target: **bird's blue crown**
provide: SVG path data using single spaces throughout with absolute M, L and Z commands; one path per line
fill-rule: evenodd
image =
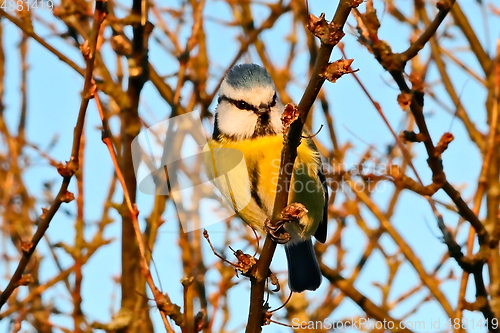
M 256 64 L 241 64 L 232 68 L 228 73 L 225 80 L 231 86 L 236 89 L 250 89 L 256 87 L 264 87 L 269 86 L 273 84 L 273 82 L 270 75 L 266 69 Z

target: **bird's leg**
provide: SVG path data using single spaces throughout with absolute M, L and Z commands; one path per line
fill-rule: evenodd
M 285 244 L 290 240 L 290 236 L 288 232 L 284 228 L 285 224 L 294 221 L 296 221 L 303 217 L 308 211 L 303 204 L 299 203 L 291 203 L 282 210 L 280 219 L 273 224 L 271 222 L 269 219 L 266 219 L 265 224 L 265 229 L 274 241 L 280 244 Z
M 270 236 L 272 240 L 279 244 L 283 244 L 287 243 L 290 239 L 290 236 L 288 232 L 284 229 L 284 225 L 286 221 L 279 220 L 273 225 L 269 219 L 266 219 L 265 224 L 264 226 L 266 231 Z
M 285 222 L 289 222 L 300 219 L 308 213 L 307 209 L 303 204 L 295 202 L 290 204 L 284 208 L 281 214 L 281 219 L 285 221 Z

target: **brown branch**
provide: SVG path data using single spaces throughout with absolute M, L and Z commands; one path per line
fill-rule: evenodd
M 177 77 L 177 85 L 175 90 L 174 99 L 174 105 L 177 105 L 179 101 L 181 89 L 186 81 L 184 79 L 188 63 L 190 59 L 190 53 L 193 49 L 198 41 L 198 33 L 202 26 L 203 18 L 202 16 L 205 3 L 205 0 L 201 0 L 198 2 L 194 2 L 197 6 L 193 10 L 193 25 L 191 35 L 186 43 L 185 49 L 179 57 L 180 66 Z
M 342 293 L 346 295 L 361 307 L 368 317 L 373 318 L 379 321 L 394 322 L 394 326 L 398 328 L 400 327 L 400 321 L 393 318 L 385 311 L 369 300 L 366 296 L 362 294 L 354 288 L 350 281 L 345 279 L 337 272 L 331 269 L 320 260 L 319 262 L 322 273 L 330 282 L 342 291 Z M 412 331 L 406 328 L 402 328 L 397 331 L 400 332 L 412 333 Z
M 417 40 L 412 43 L 408 49 L 400 54 L 401 60 L 405 63 L 416 56 L 421 49 L 423 49 L 427 42 L 433 37 L 436 32 L 438 28 L 445 18 L 453 6 L 456 0 L 448 1 L 441 1 L 442 5 L 437 7 L 439 10 L 435 18 L 431 23 L 427 25 L 426 30 L 421 34 Z
M 468 74 L 484 86 L 487 86 L 487 82 L 486 82 L 485 78 L 482 77 L 471 68 L 469 67 L 463 62 L 451 51 L 443 47 L 440 47 L 440 51 L 446 56 L 454 63 L 461 68 Z
M 418 141 L 424 142 L 429 156 L 428 163 L 433 173 L 433 183 L 444 184 L 443 187 L 447 184 L 441 161 L 440 153 L 436 149 L 433 144 L 427 128 L 423 114 L 423 99 L 424 93 L 419 80 L 414 80 L 414 90 L 410 90 L 404 79 L 402 66 L 398 66 L 399 60 L 399 54 L 393 54 L 387 44 L 377 38 L 378 27 L 372 23 L 368 24 L 368 15 L 373 15 L 372 20 L 378 21 L 372 7 L 370 13 L 363 15 L 356 11 L 356 16 L 360 22 L 364 25 L 365 36 L 369 39 L 365 41 L 366 46 L 372 51 L 381 65 L 389 71 L 400 88 L 402 94 L 407 95 L 408 103 L 420 130 Z M 399 138 L 392 129 L 386 118 L 383 114 L 379 104 L 372 99 L 360 81 L 355 74 L 353 74 L 358 83 L 368 96 L 390 130 L 397 143 L 416 175 L 420 183 L 422 183 L 407 151 Z M 469 218 L 474 221 L 469 221 L 478 228 L 484 230 L 484 227 L 475 215 L 468 214 Z M 458 192 L 453 194 L 458 196 L 455 203 L 459 203 L 470 211 L 468 207 L 463 201 Z
M 44 284 L 38 286 L 34 289 L 21 301 L 17 303 L 15 307 L 14 306 L 9 308 L 0 314 L 0 320 L 1 320 L 20 310 L 23 307 L 29 304 L 34 298 L 39 296 L 45 291 L 56 284 L 66 279 L 74 270 L 74 266 L 71 267 L 59 273 L 59 274 Z
M 454 104 L 456 109 L 455 113 L 457 116 L 463 123 L 466 128 L 470 138 L 482 150 L 484 146 L 484 136 L 476 127 L 474 123 L 469 118 L 468 114 L 460 100 L 460 99 L 446 70 L 446 66 L 441 56 L 441 49 L 436 38 L 432 38 L 430 41 L 432 56 L 437 67 L 442 81 L 445 88 Z M 423 6 L 417 9 L 425 24 L 429 22 L 427 15 Z
M 476 34 L 473 30 L 467 18 L 460 7 L 459 3 L 457 3 L 452 7 L 451 14 L 456 24 L 462 31 L 464 35 L 468 41 L 472 51 L 475 55 L 481 66 L 485 74 L 489 75 L 491 68 L 492 64 L 492 60 L 483 48 Z
M 75 223 L 75 234 L 74 253 L 73 258 L 75 262 L 74 269 L 74 286 L 71 291 L 71 295 L 73 300 L 73 313 L 75 333 L 79 333 L 82 332 L 81 325 L 84 319 L 82 311 L 82 297 L 81 290 L 83 278 L 82 270 L 85 263 L 83 258 L 85 252 L 86 244 L 84 236 L 85 227 L 84 218 L 84 175 L 83 170 L 85 151 L 85 133 L 83 132 L 81 136 L 82 139 L 80 143 L 79 153 L 79 157 L 82 167 L 75 174 L 78 189 L 76 197 L 77 211 L 77 215 Z
M 4 17 L 10 21 L 14 24 L 25 33 L 36 41 L 49 51 L 58 57 L 62 61 L 67 64 L 73 69 L 81 75 L 85 77 L 86 75 L 86 71 L 80 67 L 75 63 L 63 54 L 49 44 L 42 38 L 36 34 L 33 30 L 33 26 L 27 24 L 21 20 L 16 18 L 8 13 L 2 9 L 0 9 L 0 16 Z
M 486 217 L 484 222 L 487 229 L 491 233 L 491 238 L 489 246 L 490 250 L 487 260 L 489 276 L 489 282 L 491 286 L 489 289 L 489 295 L 492 301 L 488 303 L 488 295 L 485 290 L 480 294 L 486 301 L 485 307 L 491 305 L 495 317 L 500 317 L 500 291 L 497 287 L 500 282 L 500 272 L 499 268 L 500 262 L 499 244 L 500 234 L 500 221 L 499 217 L 500 193 L 500 184 L 498 176 L 500 172 L 500 154 L 498 148 L 500 137 L 498 131 L 500 123 L 499 114 L 500 70 L 500 41 L 497 40 L 496 56 L 492 73 L 489 80 L 493 81 L 490 87 L 489 95 L 486 103 L 488 115 L 488 121 L 490 125 L 490 132 L 488 138 L 488 144 L 494 147 L 488 151 L 484 158 L 490 160 L 487 166 L 485 188 L 486 186 Z M 478 272 L 474 276 L 478 285 Z M 484 314 L 484 307 L 480 307 Z M 480 291 L 476 290 L 479 296 Z
M 0 115 L 3 115 L 4 110 L 4 106 L 3 101 L 5 90 L 5 86 L 4 82 L 5 76 L 5 53 L 3 43 L 4 38 L 3 37 L 4 33 L 3 28 L 3 24 L 0 23 Z
M 437 180 L 443 182 L 443 189 L 454 202 L 461 215 L 472 224 L 478 235 L 480 245 L 485 245 L 489 246 L 490 236 L 476 214 L 472 211 L 461 197 L 459 192 L 450 184 L 446 180 L 440 155 L 442 151 L 439 147 L 435 147 L 430 136 L 423 113 L 423 105 L 424 95 L 421 82 L 410 76 L 413 85 L 413 89 L 409 88 L 404 78 L 402 69 L 389 65 L 395 55 L 385 49 L 385 53 L 381 53 L 382 48 L 376 44 L 385 44 L 378 39 L 377 34 L 378 27 L 368 26 L 364 20 L 366 18 L 360 15 L 360 18 L 368 32 L 364 37 L 368 36 L 364 42 L 367 47 L 371 49 L 382 66 L 388 70 L 398 85 L 402 93 L 411 95 L 410 109 L 420 130 L 428 156 L 428 164 L 432 172 L 434 182 Z M 450 253 L 464 269 L 473 270 L 476 284 L 476 292 L 478 296 L 485 296 L 486 301 L 482 310 L 484 316 L 488 319 L 493 318 L 482 276 L 482 262 L 477 263 L 472 266 L 466 266 L 463 260 L 463 255 L 459 247 L 450 235 L 434 205 L 433 201 L 429 199 L 432 208 L 438 219 L 438 223 L 445 237 L 445 241 L 449 249 Z M 446 145 L 443 141 L 441 145 Z M 453 314 L 449 316 L 453 319 Z
M 353 0 L 341 0 L 331 23 L 327 23 L 323 16 L 318 19 L 311 15 L 308 28 L 322 41 L 315 64 L 313 72 L 306 89 L 298 105 L 299 118 L 292 123 L 288 132 L 284 136 L 284 144 L 281 155 L 280 170 L 277 187 L 282 190 L 277 192 L 273 212 L 273 219 L 271 223 L 275 223 L 288 202 L 288 191 L 294 163 L 303 128 L 310 110 L 325 79 L 322 75 L 328 63 L 333 48 L 340 40 L 344 34 L 342 30 L 352 7 L 359 5 L 359 1 Z M 264 321 L 264 306 L 263 302 L 265 289 L 265 282 L 269 273 L 269 267 L 276 248 L 276 243 L 267 235 L 255 272 L 251 279 L 251 294 L 249 315 L 245 333 L 252 333 L 261 332 Z
M 149 323 L 144 325 L 152 325 L 148 312 L 140 309 L 147 309 L 147 298 L 140 296 L 137 291 L 144 292 L 146 282 L 151 285 L 155 299 L 159 297 L 168 298 L 159 293 L 150 280 L 149 266 L 148 262 L 143 262 L 143 257 L 146 258 L 140 230 L 136 224 L 138 212 L 135 207 L 137 184 L 134 170 L 131 145 L 134 138 L 138 135 L 141 128 L 141 123 L 138 110 L 141 92 L 149 76 L 148 69 L 148 48 L 149 36 L 152 30 L 152 25 L 149 21 L 144 24 L 136 22 L 132 25 L 133 38 L 131 42 L 132 51 L 127 61 L 129 78 L 126 94 L 129 104 L 125 107 L 121 107 L 119 115 L 121 123 L 120 131 L 121 137 L 121 158 L 119 166 L 115 166 L 115 169 L 119 169 L 123 177 L 120 181 L 124 190 L 125 189 L 123 199 L 119 212 L 122 220 L 121 263 L 122 270 L 121 289 L 121 308 L 132 313 L 130 326 L 133 331 L 140 322 Z M 142 0 L 133 0 L 130 14 L 142 18 Z M 107 144 L 112 142 L 105 135 L 102 140 Z M 164 323 L 168 323 L 163 311 L 161 312 Z M 137 266 L 142 266 L 143 274 L 138 271 Z
M 167 332 L 174 332 L 166 318 L 167 315 L 171 317 L 176 323 L 180 323 L 179 319 L 182 315 L 179 309 L 175 304 L 171 303 L 167 294 L 162 294 L 155 285 L 152 277 L 149 265 L 149 261 L 146 256 L 146 252 L 139 225 L 138 218 L 139 211 L 137 209 L 136 205 L 132 201 L 123 174 L 120 169 L 113 144 L 108 134 L 109 132 L 109 126 L 105 118 L 99 96 L 96 92 L 95 97 L 96 103 L 103 125 L 103 132 L 102 141 L 106 146 L 110 155 L 116 173 L 124 194 L 124 199 L 129 212 L 140 253 L 140 265 L 147 282 L 152 292 L 157 305 L 162 317 Z
M 394 184 L 398 187 L 410 190 L 420 195 L 425 196 L 432 196 L 441 188 L 442 184 L 436 183 L 434 182 L 430 184 L 425 186 L 420 183 L 415 181 L 400 171 L 398 166 L 392 165 L 391 172 L 390 170 L 390 175 Z
M 22 153 L 21 152 L 21 148 L 24 142 L 25 138 L 26 117 L 28 106 L 28 102 L 27 89 L 28 83 L 27 74 L 29 67 L 27 62 L 28 38 L 27 34 L 23 32 L 21 41 L 20 46 L 21 70 L 21 85 L 20 89 L 21 93 L 21 109 L 19 122 L 18 127 L 18 150 L 19 148 L 18 154 Z M 31 17 L 27 16 L 23 18 L 28 21 Z
M 41 37 L 35 33 L 31 24 L 28 24 L 18 19 L 1 9 L 0 10 L 0 17 L 4 17 L 13 23 L 27 35 L 31 37 L 46 49 L 53 54 L 83 77 L 86 77 L 86 71 L 78 66 L 78 65 L 62 53 L 60 52 L 48 43 Z M 97 82 L 98 88 L 107 94 L 113 97 L 116 103 L 121 106 L 127 106 L 129 103 L 126 95 L 124 95 L 122 91 L 115 86 L 110 78 L 108 81 L 104 82 Z M 107 73 L 106 67 L 102 66 L 99 68 L 103 73 Z M 96 57 L 96 61 L 99 61 L 101 55 L 97 54 Z
M 367 195 L 367 194 L 362 191 L 357 190 L 356 186 L 349 180 L 347 183 L 356 195 L 376 217 L 398 246 L 400 250 L 416 271 L 422 281 L 427 287 L 445 311 L 450 318 L 453 318 L 454 312 L 448 301 L 437 285 L 436 280 L 428 274 L 418 258 L 406 242 L 392 225 L 390 222 Z
M 82 101 L 80 107 L 77 123 L 74 130 L 74 136 L 72 150 L 70 160 L 65 166 L 58 170 L 63 177 L 63 181 L 58 193 L 51 206 L 43 215 L 38 227 L 29 244 L 29 247 L 23 251 L 22 257 L 15 272 L 4 291 L 0 295 L 0 309 L 17 287 L 19 282 L 22 278 L 25 269 L 29 262 L 31 257 L 35 250 L 37 245 L 47 230 L 52 219 L 63 202 L 68 202 L 73 199 L 73 195 L 67 191 L 70 181 L 72 177 L 79 167 L 79 153 L 81 136 L 83 131 L 85 116 L 88 104 L 92 96 L 91 91 L 93 86 L 92 81 L 92 76 L 94 68 L 94 57 L 96 50 L 97 39 L 99 34 L 100 27 L 106 16 L 106 1 L 96 0 L 91 40 L 87 41 L 85 49 L 82 49 L 87 65 L 84 84 Z M 0 14 L 7 17 L 10 16 L 1 9 Z

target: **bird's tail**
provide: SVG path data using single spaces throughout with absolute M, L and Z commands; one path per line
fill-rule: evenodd
M 292 291 L 297 292 L 302 292 L 305 290 L 315 290 L 320 286 L 322 277 L 314 251 L 311 239 L 290 245 L 285 246 L 288 264 L 289 284 Z

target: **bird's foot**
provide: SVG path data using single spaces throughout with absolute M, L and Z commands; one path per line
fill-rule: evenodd
M 284 227 L 287 223 L 298 220 L 304 216 L 308 211 L 303 204 L 299 203 L 292 203 L 284 208 L 281 214 L 281 218 L 273 224 L 268 218 L 265 222 L 265 229 L 272 239 L 279 244 L 283 244 L 287 243 L 290 239 L 290 234 L 286 231 Z
M 276 223 L 272 224 L 270 220 L 266 218 L 265 224 L 264 226 L 267 233 L 268 233 L 272 240 L 279 244 L 283 244 L 287 243 L 290 239 L 290 237 L 289 233 L 285 230 L 284 226 L 287 222 L 282 220 L 278 220 Z
M 307 214 L 308 212 L 307 208 L 302 204 L 300 203 L 292 203 L 290 204 L 284 208 L 281 214 L 281 220 L 285 221 L 286 222 L 291 222 L 297 220 L 298 220 Z

